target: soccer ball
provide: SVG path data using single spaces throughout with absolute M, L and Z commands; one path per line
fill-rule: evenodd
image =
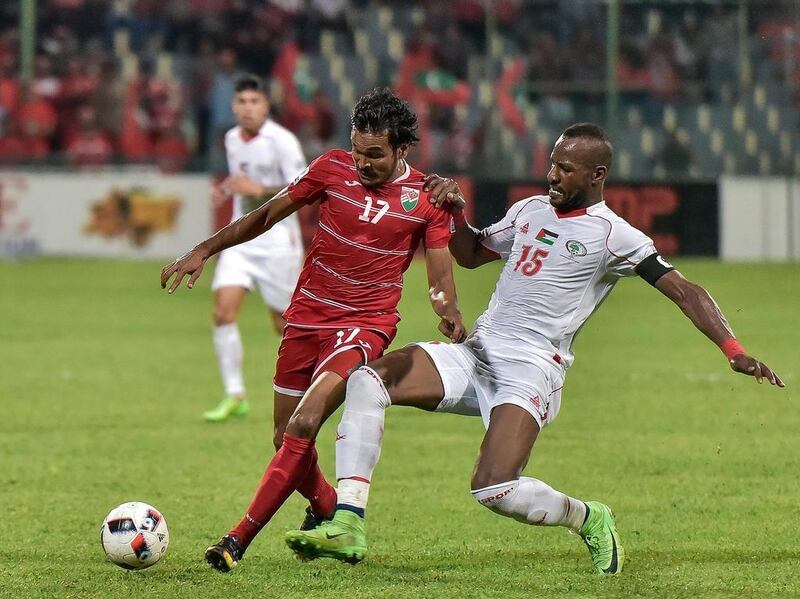
M 101 542 L 107 559 L 125 569 L 145 569 L 157 563 L 166 552 L 169 542 L 169 534 L 166 520 L 160 512 L 150 505 L 142 502 L 129 502 L 120 505 L 112 510 L 106 517 L 101 527 Z

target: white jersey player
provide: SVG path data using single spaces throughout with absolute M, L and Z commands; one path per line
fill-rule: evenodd
M 468 225 L 459 209 L 464 200 L 453 181 L 437 179 L 433 193 L 438 194 L 445 185 L 456 209 L 450 249 L 459 264 L 471 268 L 499 259 L 506 261 L 488 308 L 463 344 L 418 343 L 391 353 L 353 373 L 348 381 L 345 408 L 337 433 L 336 458 L 338 508 L 333 520 L 312 531 L 289 531 L 285 540 L 303 558 L 330 557 L 352 562 L 362 559 L 366 551 L 364 515 L 372 474 L 380 453 L 385 409 L 390 405 L 408 405 L 434 411 L 481 415 L 487 428 L 471 483 L 474 499 L 496 513 L 533 525 L 564 526 L 579 534 L 589 549 L 595 573 L 615 574 L 623 570 L 624 556 L 610 508 L 599 502 L 584 502 L 559 492 L 540 480 L 521 476 L 539 431 L 557 416 L 566 371 L 573 361 L 572 340 L 621 277 L 638 275 L 675 302 L 699 330 L 720 346 L 734 370 L 782 387 L 782 381 L 767 366 L 745 353 L 712 298 L 703 288 L 686 280 L 659 256 L 651 240 L 611 211 L 602 200 L 604 182 L 611 162 L 611 146 L 602 129 L 589 123 L 568 127 L 554 146 L 549 174 L 549 196 L 535 196 L 515 203 L 501 221 L 479 232 Z
M 280 335 L 285 324 L 282 314 L 289 305 L 302 265 L 303 247 L 297 214 L 293 214 L 275 225 L 270 231 L 243 244 L 224 250 L 218 260 L 212 284 L 215 304 L 214 317 L 214 344 L 226 395 L 217 407 L 203 414 L 207 421 L 222 421 L 233 415 L 244 415 L 250 410 L 245 395 L 242 367 L 243 348 L 236 320 L 240 306 L 247 292 L 257 288 L 271 313 L 275 329 Z M 286 186 L 307 166 L 298 139 L 288 130 L 268 118 L 269 104 L 260 80 L 250 75 L 237 81 L 233 109 L 238 124 L 225 134 L 225 147 L 230 175 L 215 190 L 215 203 L 233 193 L 233 221 L 256 208 Z

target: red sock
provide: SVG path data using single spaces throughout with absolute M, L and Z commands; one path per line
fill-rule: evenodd
M 291 494 L 306 477 L 311 463 L 314 441 L 295 437 L 285 432 L 282 446 L 269 463 L 256 491 L 255 495 L 243 519 L 229 534 L 235 535 L 239 540 L 243 550 L 247 548 L 254 538 Z
M 335 511 L 337 499 L 336 491 L 333 486 L 329 484 L 320 470 L 318 462 L 318 454 L 314 446 L 312 456 L 312 462 L 307 475 L 296 489 L 308 500 L 315 515 L 325 517 L 331 516 Z

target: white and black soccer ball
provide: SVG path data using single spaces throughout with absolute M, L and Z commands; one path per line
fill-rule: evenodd
M 101 542 L 107 559 L 125 569 L 142 569 L 150 567 L 159 561 L 167 551 L 169 540 L 169 534 L 166 520 L 161 513 L 152 506 L 142 502 L 129 502 L 120 505 L 112 510 L 106 517 L 101 527 Z

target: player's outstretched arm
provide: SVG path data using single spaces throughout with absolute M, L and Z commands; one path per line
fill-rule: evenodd
M 441 319 L 438 329 L 455 343 L 463 341 L 466 336 L 466 332 L 458 305 L 456 290 L 452 270 L 452 258 L 447 248 L 426 250 L 426 265 L 428 277 L 430 299 L 434 311 Z
M 449 243 L 450 252 L 460 266 L 470 269 L 476 268 L 485 264 L 499 259 L 499 255 L 485 247 L 481 242 L 481 232 L 469 224 L 460 210 L 453 213 L 454 230 Z
M 785 387 L 783 381 L 767 365 L 747 354 L 735 337 L 723 314 L 714 300 L 704 288 L 687 280 L 677 271 L 673 270 L 660 277 L 655 283 L 655 287 L 680 307 L 684 313 L 698 329 L 722 349 L 729 361 L 731 367 L 734 371 L 754 377 L 760 384 L 764 379 L 774 386 Z
M 208 258 L 225 249 L 248 241 L 269 230 L 273 225 L 299 209 L 301 204 L 294 202 L 289 196 L 288 191 L 284 189 L 264 204 L 223 228 L 214 235 L 200 243 L 188 252 L 163 268 L 161 274 L 161 287 L 166 288 L 171 278 L 176 275 L 168 290 L 170 294 L 178 288 L 185 276 L 189 276 L 187 287 L 191 289 L 201 274 Z

